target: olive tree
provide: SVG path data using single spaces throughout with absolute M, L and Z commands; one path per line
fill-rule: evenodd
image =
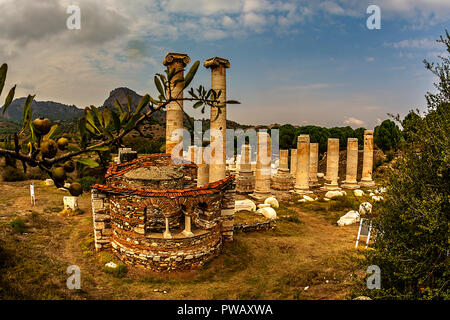
M 222 104 L 218 101 L 222 91 L 208 90 L 201 85 L 197 88 L 188 88 L 198 69 L 200 62 L 196 61 L 183 78 L 178 75 L 185 70 L 178 70 L 166 68 L 163 73 L 157 73 L 154 77 L 154 83 L 158 93 L 158 97 L 153 97 L 148 94 L 143 96 L 134 110 L 131 98 L 128 94 L 127 105 L 123 106 L 119 101 L 115 100 L 115 108 L 106 108 L 102 110 L 92 105 L 84 109 L 84 116 L 78 119 L 77 133 L 79 142 L 77 146 L 69 145 L 67 138 L 61 138 L 56 141 L 52 140 L 58 127 L 57 123 L 53 125 L 48 119 L 42 118 L 34 119 L 31 104 L 35 96 L 28 95 L 23 108 L 23 115 L 22 128 L 9 139 L 12 147 L 0 148 L 0 156 L 10 159 L 21 161 L 25 172 L 28 167 L 38 167 L 49 175 L 58 187 L 63 187 L 68 173 L 74 171 L 75 163 L 87 166 L 95 167 L 99 164 L 86 155 L 96 152 L 105 152 L 114 146 L 120 146 L 124 137 L 139 126 L 143 121 L 150 120 L 155 111 L 162 110 L 170 103 L 176 101 L 190 101 L 194 103 L 193 108 L 201 108 L 202 114 L 207 106 L 217 107 L 220 114 L 224 105 L 240 103 L 231 99 Z M 7 63 L 0 66 L 0 96 L 4 87 L 8 69 Z M 2 110 L 4 114 L 13 100 L 17 86 L 13 86 L 8 93 Z M 82 193 L 81 185 L 75 181 L 68 190 L 74 195 L 78 195 Z M 175 96 L 173 92 L 175 86 L 182 86 L 180 93 Z M 181 93 L 186 90 L 190 94 L 183 99 Z

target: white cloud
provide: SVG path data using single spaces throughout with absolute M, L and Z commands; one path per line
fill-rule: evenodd
M 344 124 L 348 124 L 346 125 L 361 127 L 365 125 L 365 122 L 361 120 L 357 119 L 353 117 L 348 117 L 344 122 Z

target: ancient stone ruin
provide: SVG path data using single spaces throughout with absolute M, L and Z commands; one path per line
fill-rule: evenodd
M 112 166 L 108 169 L 105 185 L 94 185 L 92 193 L 92 202 L 96 249 L 100 250 L 111 247 L 116 254 L 122 261 L 137 266 L 141 266 L 155 270 L 172 270 L 189 269 L 203 264 L 218 253 L 224 241 L 231 241 L 233 236 L 233 226 L 232 215 L 227 215 L 227 209 L 234 211 L 234 177 L 232 176 L 198 188 L 192 184 L 196 175 L 196 165 L 188 163 L 175 165 L 170 154 L 158 154 L 139 158 L 133 161 Z
M 226 103 L 219 112 L 211 107 L 211 127 L 218 136 L 211 132 L 211 144 L 215 145 L 213 158 L 206 161 L 204 147 L 190 146 L 188 152 L 174 154 L 173 150 L 184 138 L 176 132 L 183 128 L 183 101 L 170 103 L 167 107 L 166 124 L 166 153 L 139 158 L 131 149 L 121 149 L 115 163 L 108 169 L 104 185 L 95 185 L 91 191 L 96 250 L 112 249 L 118 258 L 127 264 L 159 271 L 184 270 L 199 267 L 219 253 L 224 242 L 233 240 L 235 213 L 246 212 L 261 218 L 249 223 L 236 224 L 236 230 L 248 232 L 274 229 L 276 222 L 277 199 L 272 196 L 276 193 L 304 195 L 302 201 L 316 201 L 312 191 L 343 194 L 338 190 L 375 186 L 372 179 L 373 157 L 373 131 L 365 130 L 362 176 L 361 181 L 357 182 L 358 160 L 358 139 L 348 138 L 345 181 L 339 181 L 339 139 L 328 138 L 326 174 L 319 173 L 318 144 L 310 142 L 310 135 L 302 134 L 298 137 L 297 148 L 289 150 L 280 150 L 277 164 L 271 150 L 271 136 L 266 132 L 257 132 L 256 163 L 251 162 L 251 146 L 244 143 L 237 157 L 226 160 Z M 227 59 L 215 57 L 205 61 L 204 67 L 211 69 L 211 88 L 221 90 L 220 103 L 226 101 L 226 69 L 231 66 Z M 191 59 L 185 54 L 169 53 L 164 60 L 163 65 L 180 72 L 178 78 Z M 182 82 L 174 80 L 174 92 L 182 98 Z M 236 203 L 236 192 L 241 199 Z
M 183 127 L 183 102 L 171 102 L 167 107 L 166 126 L 166 154 L 159 154 L 138 158 L 136 153 L 129 149 L 121 149 L 115 164 L 109 168 L 105 177 L 106 181 L 104 185 L 94 185 L 91 194 L 96 250 L 112 249 L 118 258 L 127 264 L 159 271 L 182 270 L 199 267 L 219 253 L 225 241 L 232 241 L 233 235 L 235 196 L 236 188 L 233 175 L 226 176 L 226 162 L 215 161 L 210 165 L 206 164 L 203 158 L 202 148 L 190 148 L 189 160 L 183 159 L 182 154 L 173 158 L 171 151 L 183 138 L 175 133 Z M 212 71 L 212 88 L 223 91 L 219 100 L 225 101 L 226 97 L 225 91 L 226 87 L 225 69 L 230 66 L 229 62 L 225 59 L 215 57 L 207 60 L 204 65 Z M 162 63 L 170 69 L 181 70 L 191 61 L 187 54 L 169 53 Z M 217 120 L 210 123 L 223 133 L 226 129 L 226 111 L 224 107 Z M 182 82 L 177 83 L 172 94 L 182 98 Z M 184 72 L 179 72 L 173 81 L 182 76 Z M 212 110 L 211 117 L 215 117 L 216 111 Z

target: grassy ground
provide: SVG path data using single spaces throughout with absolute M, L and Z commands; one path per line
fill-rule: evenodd
M 82 214 L 69 217 L 57 214 L 62 208 L 62 198 L 66 193 L 55 188 L 44 186 L 41 181 L 35 181 L 36 195 L 36 206 L 29 206 L 29 181 L 8 183 L 0 182 L 0 299 L 230 299 L 345 299 L 351 290 L 355 275 L 362 274 L 356 259 L 361 254 L 353 248 L 358 226 L 337 227 L 336 222 L 339 217 L 356 205 L 358 200 L 351 196 L 329 202 L 298 203 L 296 199 L 282 203 L 277 211 L 279 219 L 275 230 L 259 233 L 239 233 L 235 235 L 235 241 L 225 246 L 222 253 L 202 269 L 183 273 L 162 274 L 130 268 L 124 276 L 106 272 L 102 266 L 111 259 L 121 263 L 107 253 L 95 253 L 93 249 L 92 220 L 89 194 L 82 195 L 79 202 Z M 81 269 L 81 290 L 69 291 L 66 286 L 66 267 L 77 264 Z

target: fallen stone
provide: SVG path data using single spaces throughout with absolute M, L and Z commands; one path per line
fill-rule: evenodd
M 50 186 L 54 185 L 54 181 L 51 179 L 47 179 L 44 181 L 45 185 Z
M 373 300 L 369 297 L 365 296 L 359 296 L 353 299 L 354 300 Z
M 264 208 L 269 208 L 272 206 L 269 204 L 263 203 L 265 204 L 258 204 L 258 206 L 257 206 L 259 209 Z
M 265 217 L 269 219 L 276 219 L 277 217 L 276 211 L 271 207 L 267 207 L 265 208 L 261 208 L 257 210 L 257 213 L 259 213 L 263 215 Z
M 370 196 L 372 197 L 376 195 L 372 192 L 370 192 L 369 195 Z
M 64 209 L 69 209 L 74 211 L 78 210 L 79 206 L 78 205 L 78 199 L 77 197 L 69 196 L 64 196 L 63 199 Z
M 323 178 L 324 177 L 324 173 L 317 173 L 317 177 L 319 178 Z
M 372 211 L 372 204 L 371 204 L 368 202 L 363 202 L 365 203 L 361 203 L 359 207 L 359 214 L 361 215 L 370 214 Z
M 343 193 L 346 191 L 328 191 L 325 195 L 326 198 L 333 199 L 331 198 L 342 196 L 346 194 L 347 193 Z
M 306 200 L 305 199 L 302 199 L 298 200 L 298 202 L 306 202 Z
M 117 268 L 117 264 L 115 264 L 115 263 L 111 261 L 111 262 L 106 263 L 105 266 L 106 267 L 114 269 Z
M 353 191 L 355 196 L 358 197 L 364 196 L 364 191 L 359 189 L 357 189 Z
M 244 199 L 246 200 L 239 200 L 235 201 L 235 210 L 236 212 L 245 210 L 254 212 L 255 210 L 256 212 L 256 205 L 253 201 L 249 199 Z
M 266 198 L 264 202 L 266 204 L 270 204 L 271 207 L 275 208 L 279 208 L 279 204 L 277 199 L 274 197 L 268 197 L 270 198 Z
M 343 226 L 353 224 L 360 221 L 360 216 L 358 212 L 353 210 L 348 212 L 337 221 L 338 226 Z
M 381 196 L 374 196 L 376 195 L 372 196 L 372 199 L 375 201 L 380 201 L 384 198 Z
M 325 201 L 330 201 L 331 199 L 325 197 L 324 200 Z
M 309 201 L 314 201 L 317 200 L 313 198 L 306 195 L 304 195 L 303 198 L 304 200 Z

